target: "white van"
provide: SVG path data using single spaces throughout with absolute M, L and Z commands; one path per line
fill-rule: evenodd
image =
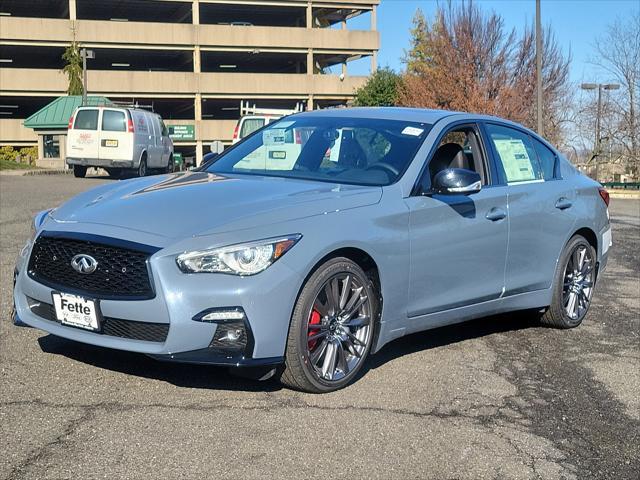
M 66 163 L 73 167 L 75 177 L 84 177 L 88 167 L 102 167 L 112 176 L 118 176 L 126 169 L 136 170 L 139 176 L 146 176 L 152 170 L 172 171 L 174 147 L 167 128 L 159 115 L 142 109 L 99 106 L 101 107 L 78 107 L 70 119 L 67 137 L 67 154 Z
M 241 117 L 235 127 L 232 140 L 233 145 L 257 130 L 285 116 L 303 111 L 302 104 L 298 103 L 294 109 L 278 109 L 258 108 L 254 105 L 250 106 L 241 101 L 240 111 Z

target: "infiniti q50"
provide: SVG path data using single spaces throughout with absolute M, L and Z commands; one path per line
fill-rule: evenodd
M 79 342 L 146 354 L 160 360 L 261 369 L 292 388 L 310 392 L 328 392 L 348 385 L 375 352 L 394 339 L 418 331 L 503 312 L 521 310 L 536 312 L 543 324 L 560 328 L 576 327 L 583 321 L 612 244 L 607 193 L 599 184 L 579 173 L 554 147 L 530 130 L 499 118 L 434 110 L 378 108 L 326 110 L 291 115 L 261 129 L 195 171 L 114 182 L 93 188 L 34 218 L 32 236 L 19 254 L 15 272 L 15 321 Z

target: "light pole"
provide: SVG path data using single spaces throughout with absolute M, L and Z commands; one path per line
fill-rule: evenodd
M 599 160 L 601 141 L 601 120 L 602 98 L 602 90 L 617 90 L 620 86 L 619 84 L 581 83 L 581 89 L 586 90 L 598 90 L 597 99 L 596 124 L 595 133 L 594 151 L 591 159 L 595 159 L 595 165 L 596 169 L 595 174 L 595 180 L 598 181 L 599 177 Z
M 95 52 L 92 50 L 90 50 L 83 48 L 79 51 L 82 59 L 83 77 L 83 87 L 82 106 L 86 106 L 87 102 L 87 59 L 95 59 Z
M 536 100 L 537 122 L 537 133 L 542 136 L 543 134 L 543 103 L 542 70 L 542 36 L 540 0 L 536 0 Z

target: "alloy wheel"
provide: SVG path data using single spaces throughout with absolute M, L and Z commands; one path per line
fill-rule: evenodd
M 572 320 L 580 320 L 584 315 L 588 309 L 593 291 L 594 267 L 594 262 L 591 250 L 581 243 L 573 251 L 567 263 L 564 276 L 563 291 L 563 304 L 566 315 Z
M 342 380 L 359 365 L 371 339 L 371 301 L 366 294 L 366 290 L 357 277 L 349 273 L 339 273 L 327 280 L 317 294 L 308 316 L 307 329 L 307 353 L 311 367 L 318 379 L 328 382 L 334 382 Z

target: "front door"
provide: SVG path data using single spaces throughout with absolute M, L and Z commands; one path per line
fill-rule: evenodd
M 408 198 L 411 259 L 408 315 L 412 317 L 492 300 L 500 297 L 503 291 L 508 235 L 507 187 L 492 184 L 481 139 L 476 126 L 454 127 L 443 137 L 425 172 L 432 179 L 440 170 L 453 167 L 470 169 L 480 173 L 483 180 L 482 191 L 472 194 L 413 196 Z

